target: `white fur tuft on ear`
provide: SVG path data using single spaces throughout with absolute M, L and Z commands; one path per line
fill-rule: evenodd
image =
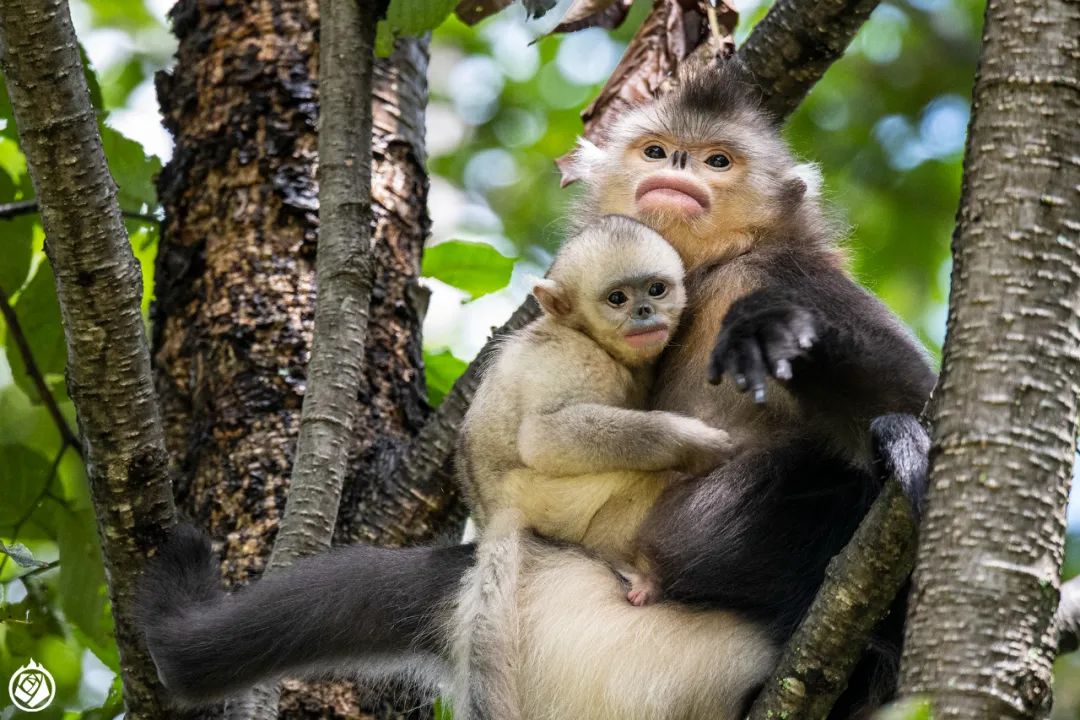
M 805 198 L 816 198 L 820 196 L 823 183 L 823 178 L 819 164 L 809 162 L 807 163 L 800 163 L 793 168 L 792 174 L 804 182 L 806 188 Z
M 561 317 L 570 313 L 571 309 L 570 303 L 564 295 L 562 287 L 555 281 L 549 278 L 532 278 L 532 293 L 539 303 L 544 312 L 557 317 Z
M 594 143 L 583 137 L 579 137 L 577 146 L 572 156 L 572 172 L 580 179 L 588 181 L 593 174 L 594 170 L 605 158 L 605 153 Z

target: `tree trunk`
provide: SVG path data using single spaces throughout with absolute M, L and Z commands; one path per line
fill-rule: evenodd
M 958 227 L 953 243 L 954 267 L 942 376 L 932 410 L 931 491 L 921 537 L 902 670 L 902 693 L 930 696 L 936 718 L 1040 718 L 1048 715 L 1052 664 L 1058 639 L 1054 620 L 1065 529 L 1065 510 L 1076 443 L 1080 358 L 1080 201 L 1080 166 L 1075 153 L 1080 144 L 1080 6 L 1073 0 L 990 0 L 975 90 Z
M 171 13 L 179 44 L 177 68 L 159 78 L 159 94 L 167 125 L 177 139 L 175 153 L 158 182 L 166 214 L 158 257 L 157 298 L 153 313 L 155 362 L 180 506 L 211 532 L 224 549 L 223 573 L 230 583 L 244 583 L 262 571 L 285 501 L 304 388 L 314 306 L 314 249 L 317 230 L 316 135 L 317 3 L 313 0 L 204 3 L 182 0 Z M 427 100 L 425 40 L 401 40 L 393 57 L 376 61 L 374 83 L 373 198 L 375 273 L 351 458 L 339 515 L 337 540 L 400 543 L 425 539 L 458 526 L 464 515 L 457 494 L 436 477 L 412 488 L 394 476 L 401 451 L 428 417 L 419 333 L 426 301 L 417 282 L 423 243 L 428 231 L 423 114 Z M 282 717 L 357 717 L 365 704 L 349 685 L 320 685 L 318 695 L 284 692 Z
M 137 720 L 165 717 L 154 670 L 133 616 L 134 590 L 148 552 L 159 544 L 174 517 L 161 419 L 154 394 L 149 351 L 140 309 L 142 276 L 130 246 L 104 153 L 67 5 L 63 0 L 29 1 L 0 2 L 0 60 L 46 233 L 45 250 L 54 273 L 67 346 L 67 384 L 76 412 L 107 573 L 128 717 Z

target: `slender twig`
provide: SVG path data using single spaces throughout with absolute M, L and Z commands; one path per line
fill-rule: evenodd
M 11 543 L 15 543 L 24 525 L 28 522 L 40 503 L 49 495 L 51 488 L 58 473 L 59 466 L 66 450 L 70 445 L 68 441 L 63 441 L 51 465 L 48 476 L 41 490 L 13 526 L 12 532 L 9 539 Z M 5 553 L 0 560 L 0 576 L 10 556 Z
M 6 203 L 0 203 L 0 220 L 10 220 L 23 215 L 37 213 L 39 209 L 37 200 L 25 200 Z M 125 210 L 120 210 L 123 217 L 148 223 L 158 224 L 161 222 L 159 218 L 151 214 Z
M 63 416 L 56 400 L 48 386 L 42 373 L 35 360 L 27 339 L 22 329 L 15 311 L 11 305 L 8 296 L 4 290 L 0 287 L 0 311 L 8 325 L 8 330 L 18 349 L 25 366 L 26 372 L 34 384 L 42 401 L 50 415 L 64 443 L 72 447 L 82 459 L 83 453 L 79 438 Z

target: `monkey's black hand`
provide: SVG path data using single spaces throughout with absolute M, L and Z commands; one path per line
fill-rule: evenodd
M 812 311 L 793 302 L 772 297 L 760 292 L 747 296 L 734 304 L 725 317 L 711 360 L 709 371 L 710 383 L 719 384 L 725 374 L 730 374 L 740 392 L 751 391 L 755 402 L 762 403 L 765 399 L 765 380 L 768 375 L 786 381 L 793 377 L 792 361 L 808 353 L 818 336 L 818 319 Z

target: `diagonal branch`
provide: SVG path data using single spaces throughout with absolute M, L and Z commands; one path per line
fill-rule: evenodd
M 789 641 L 774 673 L 753 705 L 747 720 L 764 720 L 781 717 L 787 720 L 813 720 L 826 717 L 844 689 L 876 625 L 884 618 L 915 563 L 917 538 L 915 521 L 909 500 L 896 480 L 891 477 L 849 543 L 829 564 L 825 579 L 806 617 Z
M 288 500 L 266 571 L 272 573 L 293 564 L 298 558 L 328 549 L 332 540 L 352 445 L 374 274 L 371 240 L 372 87 L 376 23 L 385 11 L 385 3 L 348 0 L 320 0 L 319 86 L 320 98 L 318 135 L 319 173 L 319 233 L 316 262 L 316 301 L 313 339 Z M 230 713 L 229 718 L 271 720 L 278 716 L 280 687 L 274 683 L 254 688 L 250 701 Z
M 764 93 L 766 106 L 777 118 L 784 119 L 793 112 L 831 65 L 843 55 L 851 41 L 877 5 L 880 0 L 777 0 L 736 53 L 752 71 Z
M 7 294 L 0 287 L 0 313 L 4 316 L 9 332 L 14 340 L 24 364 L 27 374 L 31 379 L 63 442 L 74 450 L 83 459 L 83 449 L 79 438 L 63 416 L 54 395 L 48 387 L 43 375 L 35 360 L 31 349 L 14 310 L 10 304 Z
M 754 29 L 737 54 L 759 82 L 768 108 L 781 120 L 786 119 L 834 61 L 841 55 L 879 0 L 778 0 L 766 16 Z M 527 303 L 518 308 L 505 325 L 498 329 L 454 386 L 418 436 L 402 461 L 400 468 L 412 482 L 429 485 L 433 477 L 447 468 L 455 446 L 457 431 L 499 338 L 535 319 L 539 311 L 535 303 Z
M 0 61 L 27 164 L 36 192 L 46 237 L 45 248 L 55 279 L 67 347 L 67 382 L 82 434 L 88 476 L 109 585 L 128 719 L 137 720 L 166 717 L 154 668 L 133 618 L 135 587 L 145 560 L 175 518 L 162 425 L 152 379 L 149 350 L 140 308 L 142 280 L 124 225 L 113 180 L 108 169 L 68 7 L 64 0 L 7 0 L 0 4 Z
M 0 203 L 0 220 L 9 220 L 24 215 L 36 213 L 40 210 L 37 200 L 25 200 L 6 203 Z M 160 224 L 160 219 L 151 214 L 125 210 L 121 209 L 121 213 L 123 217 L 130 219 L 148 223 Z

